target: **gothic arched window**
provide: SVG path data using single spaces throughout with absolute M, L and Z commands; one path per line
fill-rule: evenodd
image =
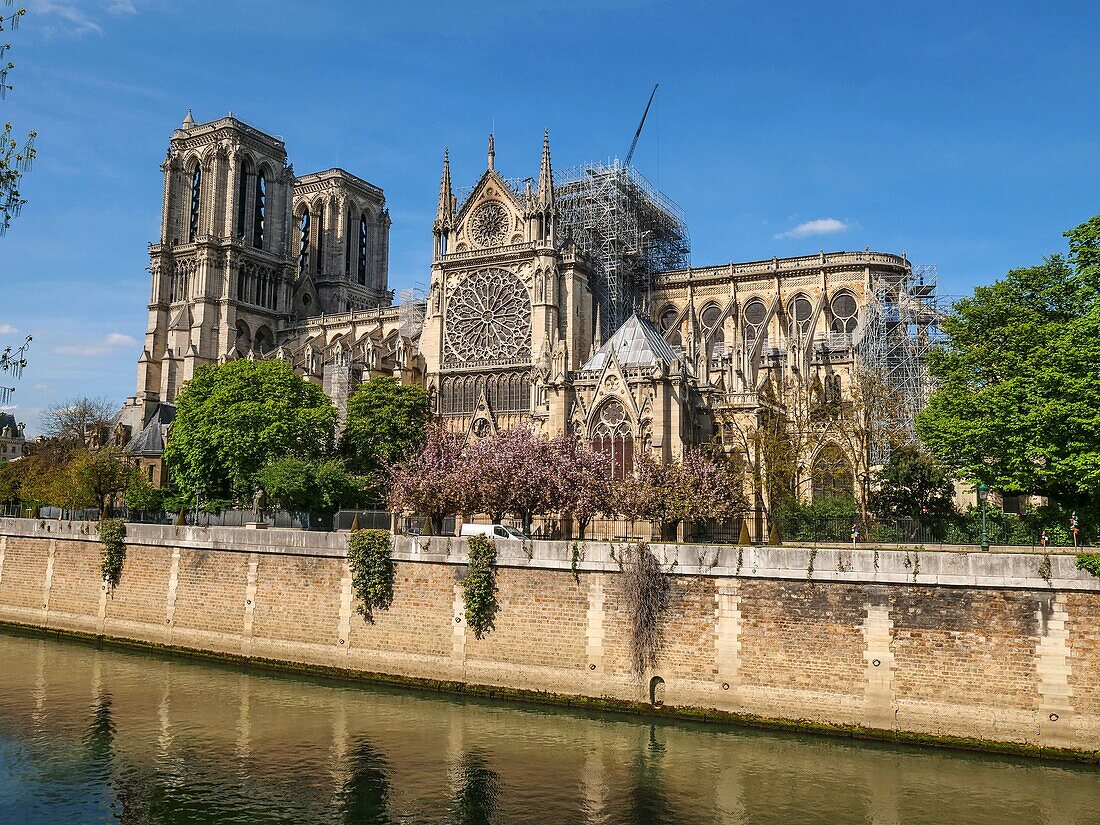
M 239 175 L 237 197 L 236 232 L 236 236 L 243 239 L 246 234 L 247 204 L 250 181 L 253 175 L 253 167 L 250 159 L 245 157 L 242 162 Z
M 264 244 L 266 213 L 266 177 L 262 168 L 256 176 L 253 233 L 253 247 L 263 250 Z
M 305 276 L 308 267 L 309 253 L 310 225 L 310 213 L 307 207 L 301 215 L 298 228 L 299 236 L 299 258 L 298 262 L 299 270 L 299 276 Z
M 829 443 L 822 448 L 815 459 L 812 467 L 813 499 L 817 501 L 826 498 L 852 498 L 854 491 L 854 477 L 851 466 L 841 449 L 834 443 Z
M 366 284 L 367 261 L 368 235 L 368 225 L 366 213 L 361 213 L 359 223 L 358 250 L 358 282 L 361 286 Z
M 190 207 L 189 220 L 189 242 L 194 242 L 198 233 L 201 196 L 202 173 L 200 164 L 196 163 L 192 176 L 191 185 Z
M 708 351 L 712 357 L 714 353 L 716 346 L 720 354 L 724 349 L 724 331 L 721 325 L 721 321 L 723 313 L 718 304 L 709 304 L 701 311 L 700 320 L 704 329 L 708 344 Z
M 805 335 L 808 331 L 813 312 L 813 308 L 808 298 L 803 295 L 798 295 L 791 303 L 789 309 L 789 313 L 791 328 L 790 333 L 791 337 L 795 337 Z
M 600 408 L 592 434 L 592 448 L 607 455 L 610 459 L 612 478 L 623 479 L 633 474 L 634 446 L 630 423 L 623 406 L 618 400 L 610 400 Z
M 323 273 L 324 241 L 324 207 L 323 203 L 316 217 L 316 242 L 315 265 L 314 263 L 315 272 L 319 275 Z
M 352 257 L 352 238 L 353 214 L 349 211 L 347 217 L 345 228 L 345 277 L 350 280 L 351 275 Z
M 760 299 L 754 298 L 747 303 L 744 310 L 744 335 L 746 344 L 751 344 L 761 335 L 767 315 L 767 310 L 764 304 Z
M 855 299 L 850 293 L 842 292 L 832 298 L 831 307 L 833 318 L 832 331 L 840 333 L 854 333 L 857 321 L 857 304 Z

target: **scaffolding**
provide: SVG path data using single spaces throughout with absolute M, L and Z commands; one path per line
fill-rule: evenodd
M 689 264 L 690 240 L 681 209 L 652 185 L 636 168 L 619 163 L 617 158 L 606 164 L 592 163 L 571 169 L 558 176 L 555 195 L 559 211 L 558 233 L 559 239 L 570 239 L 591 258 L 593 271 L 590 281 L 601 318 L 601 335 L 605 340 L 637 309 L 648 312 L 649 293 L 653 275 L 663 271 L 686 268 Z
M 426 298 L 423 288 L 419 287 L 401 289 L 398 308 L 399 320 L 399 332 L 402 337 L 410 339 L 418 339 L 423 329 L 426 309 Z
M 915 418 L 925 407 L 935 385 L 926 365 L 930 350 L 942 340 L 940 323 L 945 313 L 945 306 L 938 289 L 938 271 L 936 265 L 924 265 L 900 273 L 872 272 L 867 285 L 867 303 L 860 328 L 855 337 L 856 350 L 862 364 L 877 381 L 882 383 L 890 399 L 881 403 L 868 399 L 872 406 L 871 465 L 883 465 L 889 458 L 891 446 L 916 442 Z

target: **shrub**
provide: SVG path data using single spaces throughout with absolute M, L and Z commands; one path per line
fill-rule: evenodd
M 472 629 L 477 639 L 481 639 L 494 625 L 494 619 L 498 606 L 496 595 L 495 572 L 496 550 L 494 542 L 483 536 L 471 536 L 468 541 L 469 566 L 467 574 L 462 583 L 465 606 L 465 619 L 468 627 Z
M 378 609 L 387 610 L 393 602 L 394 566 L 391 556 L 391 535 L 385 530 L 356 530 L 351 533 L 348 544 L 348 562 L 352 575 L 353 590 L 359 601 L 358 611 L 368 623 L 374 624 L 373 610 Z
M 99 537 L 102 545 L 101 556 L 101 567 L 102 577 L 109 590 L 113 590 L 120 582 L 126 552 L 125 543 L 126 528 L 124 519 L 119 518 L 103 519 L 99 525 Z

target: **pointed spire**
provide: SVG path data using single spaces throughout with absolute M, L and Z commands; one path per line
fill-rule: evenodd
M 181 125 L 181 129 L 189 129 L 195 126 L 195 121 L 192 114 L 192 110 L 189 108 L 185 117 Z
M 437 230 L 450 228 L 453 222 L 455 201 L 452 190 L 451 177 L 449 165 L 449 150 L 445 149 L 439 196 L 435 224 Z
M 539 206 L 545 208 L 552 207 L 554 203 L 553 180 L 548 129 L 544 133 L 537 197 Z
M 602 345 L 602 325 L 600 305 L 597 303 L 595 313 L 595 325 L 592 349 L 594 355 L 601 347 Z
M 494 170 L 495 166 L 495 153 L 494 134 L 490 132 L 488 143 L 487 166 L 488 170 Z

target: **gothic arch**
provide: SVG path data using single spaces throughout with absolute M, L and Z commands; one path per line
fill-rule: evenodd
M 236 334 L 235 349 L 239 355 L 245 355 L 252 349 L 252 337 L 250 329 L 247 323 L 243 320 L 238 320 L 236 324 Z
M 253 338 L 252 349 L 259 355 L 264 355 L 270 352 L 274 349 L 274 336 L 271 330 L 266 326 L 262 326 L 257 329 Z
M 634 428 L 626 408 L 618 398 L 610 398 L 601 403 L 589 420 L 589 432 L 592 449 L 605 453 L 610 460 L 612 477 L 620 479 L 633 475 L 635 446 L 634 441 Z
M 297 254 L 298 277 L 304 276 L 308 271 L 311 256 L 310 239 L 312 231 L 312 211 L 307 203 L 299 203 L 294 209 L 294 228 L 295 250 Z
M 841 333 L 853 333 L 857 324 L 859 306 L 856 297 L 848 288 L 842 288 L 830 297 L 829 306 L 831 319 L 829 331 Z
M 812 493 L 814 501 L 832 497 L 854 497 L 855 479 L 851 463 L 840 447 L 834 442 L 827 442 L 817 452 L 813 459 L 811 466 Z
M 274 225 L 269 218 L 271 202 L 271 185 L 275 178 L 275 174 L 267 161 L 262 161 L 258 167 L 252 189 L 252 246 L 262 250 L 270 241 L 271 231 Z

